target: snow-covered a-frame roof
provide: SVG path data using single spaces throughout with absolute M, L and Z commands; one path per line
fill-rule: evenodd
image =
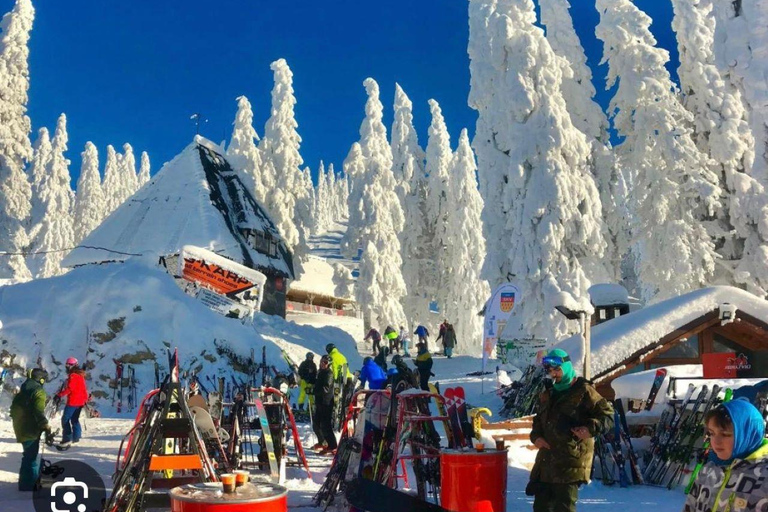
M 204 248 L 229 259 L 271 275 L 293 278 L 294 274 L 291 254 L 286 248 L 274 224 L 262 206 L 257 203 L 225 158 L 220 147 L 197 135 L 193 142 L 170 162 L 166 163 L 154 178 L 119 207 L 62 260 L 64 266 L 73 267 L 86 264 L 125 260 L 134 254 L 162 256 L 179 253 L 183 245 L 192 245 Z M 257 237 L 265 252 L 257 251 L 250 240 Z
M 594 326 L 591 331 L 591 357 L 590 368 L 592 378 L 596 381 L 612 378 L 626 368 L 627 364 L 647 359 L 661 346 L 679 339 L 686 333 L 707 322 L 718 322 L 720 308 L 727 303 L 736 308 L 736 318 L 762 325 L 768 332 L 768 301 L 740 289 L 727 286 L 714 286 L 690 292 L 652 305 Z M 568 352 L 578 372 L 582 371 L 583 355 L 581 335 L 575 335 L 560 342 L 557 346 Z

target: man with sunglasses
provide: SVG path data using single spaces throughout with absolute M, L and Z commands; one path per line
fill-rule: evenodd
M 538 412 L 534 419 L 530 440 L 539 449 L 526 491 L 527 495 L 535 496 L 533 512 L 575 512 L 579 485 L 589 482 L 594 450 L 594 437 L 610 430 L 613 426 L 613 409 L 609 402 L 599 394 L 591 383 L 582 377 L 577 377 L 567 352 L 555 348 L 543 359 L 542 363 L 550 378 L 545 389 L 540 396 Z

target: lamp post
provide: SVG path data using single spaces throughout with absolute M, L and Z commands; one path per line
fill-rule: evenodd
M 591 378 L 590 361 L 591 357 L 591 347 L 590 338 L 591 330 L 590 315 L 587 311 L 581 310 L 573 310 L 564 305 L 560 305 L 555 308 L 568 319 L 580 321 L 580 329 L 582 336 L 583 366 L 583 377 L 588 380 Z

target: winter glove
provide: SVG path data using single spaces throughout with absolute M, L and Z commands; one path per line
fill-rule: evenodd
M 57 395 L 54 395 L 53 399 L 52 399 L 54 407 L 58 408 L 60 405 L 61 401 L 61 397 Z

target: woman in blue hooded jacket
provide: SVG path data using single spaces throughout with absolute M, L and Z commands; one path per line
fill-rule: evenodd
M 683 512 L 763 512 L 768 510 L 768 442 L 765 438 L 765 426 L 763 418 L 757 408 L 744 399 L 737 399 L 722 404 L 705 415 L 706 433 L 710 441 L 710 450 L 708 461 L 702 468 L 686 500 Z
M 382 368 L 377 364 L 374 361 L 371 357 L 366 357 L 363 362 L 363 366 L 360 372 L 360 382 L 362 387 L 364 388 L 367 381 L 370 390 L 376 390 L 383 389 L 385 386 L 387 378 Z

